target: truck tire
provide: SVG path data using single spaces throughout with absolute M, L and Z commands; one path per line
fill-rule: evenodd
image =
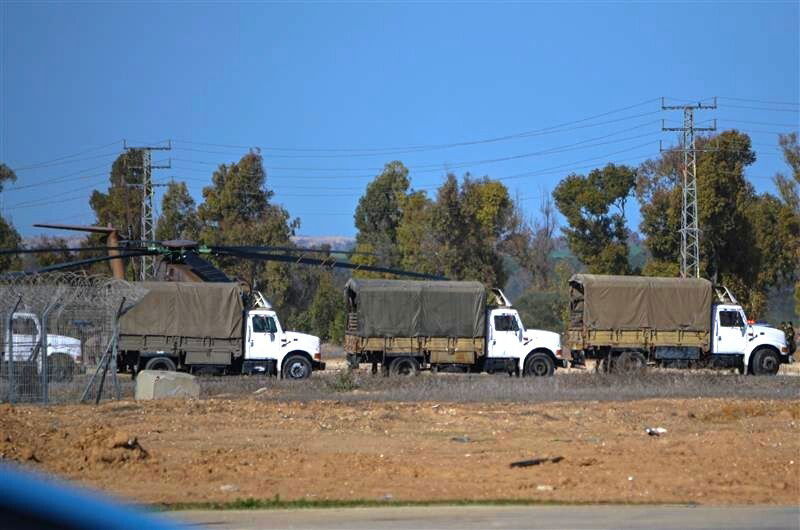
M 777 374 L 780 367 L 780 360 L 777 353 L 768 348 L 759 348 L 753 353 L 753 357 L 751 361 L 751 370 L 753 375 L 769 375 L 773 376 Z
M 647 366 L 647 362 L 645 357 L 642 353 L 633 351 L 625 351 L 612 361 L 612 365 L 614 373 L 632 373 L 641 372 L 645 370 Z
M 312 370 L 311 362 L 304 355 L 291 355 L 284 360 L 282 371 L 283 377 L 287 379 L 295 379 L 293 380 L 305 379 L 311 376 Z
M 389 372 L 391 376 L 413 376 L 419 374 L 420 367 L 419 363 L 414 357 L 397 357 L 390 363 Z
M 48 381 L 55 382 L 68 382 L 73 380 L 76 366 L 74 360 L 66 353 L 58 352 L 48 356 L 48 363 L 47 367 L 48 371 L 47 376 Z
M 173 360 L 168 357 L 163 356 L 159 356 L 150 358 L 146 363 L 144 367 L 145 370 L 176 371 L 177 368 Z
M 526 376 L 548 377 L 553 375 L 555 371 L 555 364 L 549 355 L 539 352 L 541 353 L 534 353 L 527 358 L 524 365 L 523 375 Z

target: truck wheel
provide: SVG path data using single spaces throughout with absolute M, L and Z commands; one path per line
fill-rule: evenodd
M 632 373 L 644 371 L 646 368 L 647 364 L 645 356 L 639 352 L 633 352 L 627 351 L 619 355 L 612 363 L 613 371 L 617 373 Z
M 167 357 L 160 356 L 158 357 L 154 357 L 149 359 L 145 365 L 144 369 L 147 370 L 170 371 L 176 371 L 176 367 L 175 363 L 171 359 Z
M 555 371 L 555 365 L 552 359 L 546 353 L 536 353 L 532 355 L 525 361 L 523 375 L 526 376 L 531 376 L 548 377 L 553 375 Z
M 284 378 L 297 380 L 309 378 L 313 370 L 310 361 L 305 357 L 301 355 L 290 355 L 284 362 L 282 372 Z
M 780 361 L 777 354 L 773 350 L 766 348 L 760 348 L 754 352 L 752 362 L 751 360 L 752 372 L 755 375 L 776 375 L 780 366 Z
M 389 370 L 391 376 L 410 376 L 417 375 L 420 369 L 420 365 L 416 359 L 412 357 L 398 357 L 391 362 Z
M 58 352 L 48 356 L 48 372 L 47 376 L 49 381 L 56 382 L 69 382 L 74 378 L 75 368 L 75 363 L 71 357 L 67 354 Z

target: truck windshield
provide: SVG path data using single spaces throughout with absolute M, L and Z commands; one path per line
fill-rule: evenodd
M 496 331 L 512 331 L 516 332 L 519 328 L 516 319 L 514 315 L 495 315 L 494 318 L 494 326 Z

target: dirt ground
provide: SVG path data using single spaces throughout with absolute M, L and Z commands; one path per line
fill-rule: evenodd
M 99 405 L 21 406 L 0 405 L 0 456 L 137 502 L 169 504 L 253 498 L 407 500 L 506 499 L 595 502 L 695 502 L 705 504 L 800 504 L 800 400 L 660 399 L 534 403 L 481 403 L 334 401 L 282 402 L 256 395 L 234 399 L 215 398 L 190 401 L 110 402 Z M 525 467 L 511 467 L 511 463 L 545 457 L 549 461 Z M 657 437 L 645 434 L 646 427 L 664 427 L 667 432 Z

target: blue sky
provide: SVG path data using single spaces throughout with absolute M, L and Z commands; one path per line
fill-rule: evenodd
M 93 187 L 106 190 L 109 167 L 125 139 L 134 144 L 173 140 L 171 153 L 155 153 L 155 160 L 172 159 L 172 169 L 155 171 L 156 180 L 186 180 L 198 202 L 216 164 L 235 161 L 251 146 L 261 147 L 274 199 L 302 220 L 301 235 L 354 235 L 352 212 L 366 184 L 388 160 L 400 159 L 410 167 L 413 187 L 433 192 L 448 170 L 502 178 L 531 215 L 563 176 L 613 162 L 636 164 L 658 153 L 659 141 L 674 142 L 676 133 L 661 133 L 661 119 L 677 127 L 681 113 L 660 111 L 661 95 L 671 103 L 720 96 L 718 110 L 697 112 L 698 121 L 716 118 L 720 129 L 736 128 L 751 133 L 759 161 L 746 171 L 758 191 L 772 191 L 771 175 L 786 168 L 777 148 L 777 133 L 798 130 L 800 90 L 800 20 L 798 2 L 708 3 L 276 3 L 211 4 L 207 3 L 5 3 L 0 4 L 0 158 L 18 172 L 18 181 L 1 193 L 2 211 L 24 235 L 38 234 L 33 222 L 90 223 L 93 217 L 87 201 Z M 639 222 L 636 201 L 629 201 L 628 215 L 634 230 Z M 512 135 L 509 139 L 472 144 L 468 142 Z

